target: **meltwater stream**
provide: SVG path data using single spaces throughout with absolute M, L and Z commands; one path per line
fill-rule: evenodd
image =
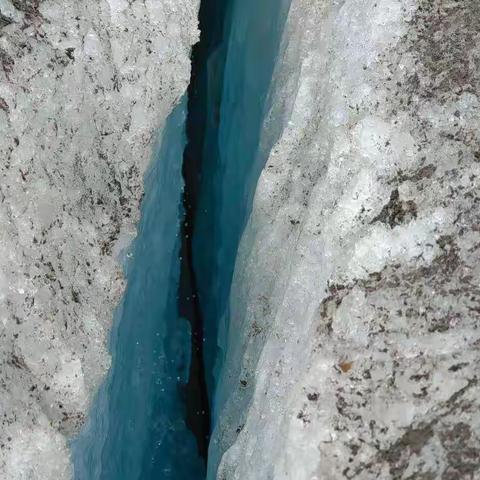
M 219 379 L 224 360 L 228 327 L 228 300 L 238 244 L 249 215 L 257 180 L 275 136 L 274 127 L 266 143 L 260 134 L 269 106 L 268 93 L 290 0 L 202 0 L 200 14 L 201 40 L 192 53 L 192 79 L 187 98 L 183 99 L 168 119 L 159 147 L 146 178 L 141 220 L 126 268 L 128 283 L 124 298 L 117 310 L 111 337 L 112 367 L 94 402 L 86 426 L 71 446 L 76 480 L 200 480 L 206 477 L 206 460 L 209 436 L 216 423 L 221 405 L 229 396 Z M 212 461 L 209 471 L 214 471 L 222 452 L 215 446 L 210 446 Z

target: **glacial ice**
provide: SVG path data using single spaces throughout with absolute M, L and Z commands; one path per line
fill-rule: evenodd
M 480 451 L 479 310 L 480 248 L 479 244 L 480 104 L 478 1 L 408 0 L 243 0 L 235 0 L 229 13 L 227 41 L 209 59 L 209 93 L 213 98 L 206 138 L 201 204 L 195 236 L 196 266 L 205 316 L 208 381 L 213 398 L 213 428 L 208 479 L 235 480 L 332 480 L 348 478 L 477 478 Z M 70 478 L 65 443 L 82 421 L 89 397 L 109 363 L 103 344 L 112 310 L 124 284 L 113 257 L 123 248 L 138 217 L 141 178 L 155 118 L 164 115 L 184 88 L 188 72 L 187 51 L 195 36 L 194 1 L 2 1 L 1 40 L 0 131 L 4 134 L 1 197 L 1 282 L 3 411 L 6 416 L 1 432 L 0 467 L 8 479 L 61 480 Z M 170 119 L 160 158 L 149 175 L 141 227 L 127 267 L 130 282 L 113 331 L 114 366 L 96 398 L 88 425 L 73 447 L 77 479 L 203 478 L 204 472 L 191 435 L 184 426 L 178 382 L 185 381 L 189 342 L 188 326 L 175 313 L 178 245 L 183 110 L 181 106 Z
M 188 480 L 204 478 L 203 460 L 197 457 L 195 440 L 185 425 L 181 387 L 188 379 L 190 336 L 187 321 L 178 317 L 177 299 L 179 276 L 179 238 L 181 211 L 181 195 L 183 184 L 181 170 L 185 138 L 185 118 L 186 100 L 183 100 L 170 116 L 163 131 L 160 148 L 146 178 L 141 220 L 135 241 L 126 261 L 127 290 L 117 313 L 111 340 L 112 367 L 95 400 L 86 428 L 72 446 L 76 480 L 143 480 L 149 478 Z
M 231 289 L 226 355 L 219 381 L 219 396 L 226 395 L 217 412 L 211 452 L 222 457 L 218 471 L 212 463 L 209 478 L 236 480 L 254 479 L 337 480 L 348 478 L 475 478 L 479 473 L 480 419 L 478 279 L 480 275 L 478 221 L 480 82 L 480 39 L 475 19 L 480 13 L 478 1 L 451 2 L 414 0 L 292 1 L 284 33 L 284 47 L 275 67 L 269 111 L 260 138 L 271 138 L 270 130 L 281 124 L 281 133 L 271 150 L 256 187 L 252 211 L 240 243 Z
M 10 480 L 70 480 L 72 472 L 68 443 L 78 432 L 88 414 L 89 406 L 111 363 L 107 345 L 114 311 L 123 293 L 125 284 L 117 254 L 132 236 L 137 224 L 145 170 L 151 159 L 155 135 L 187 88 L 190 75 L 190 50 L 198 38 L 198 0 L 171 0 L 135 2 L 112 1 L 112 11 L 108 2 L 95 0 L 0 0 L 0 264 L 0 376 L 2 384 L 0 438 L 0 479 Z

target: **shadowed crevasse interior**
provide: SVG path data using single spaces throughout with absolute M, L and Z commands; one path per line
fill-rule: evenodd
M 220 420 L 224 423 L 222 412 L 226 403 L 230 401 L 233 390 L 227 380 L 232 366 L 225 363 L 229 336 L 235 340 L 235 335 L 229 335 L 229 298 L 239 243 L 250 214 L 258 178 L 272 148 L 284 127 L 280 116 L 269 95 L 275 66 L 282 52 L 282 36 L 291 0 L 239 0 L 229 3 L 225 18 L 223 41 L 210 53 L 206 62 L 206 105 L 201 164 L 198 170 L 198 190 L 192 242 L 193 259 L 197 282 L 197 291 L 204 324 L 204 361 L 207 387 L 210 398 L 212 434 L 209 447 L 208 478 L 214 479 L 223 452 L 235 441 L 234 437 L 224 438 L 216 429 L 223 430 Z M 248 408 L 249 395 L 244 397 L 242 407 Z M 230 430 L 236 433 L 238 424 Z
M 228 301 L 238 244 L 250 212 L 257 180 L 280 126 L 269 128 L 269 137 L 261 139 L 261 129 L 270 108 L 268 93 L 290 0 L 202 0 L 200 15 L 201 39 L 192 52 L 192 78 L 188 93 L 168 119 L 154 160 L 145 180 L 145 194 L 137 237 L 124 261 L 128 284 L 123 300 L 116 313 L 111 338 L 112 367 L 92 406 L 86 426 L 71 446 L 76 480 L 99 480 L 200 479 L 206 476 L 205 461 L 209 450 L 209 472 L 214 472 L 223 450 L 208 441 L 228 394 L 219 382 L 227 346 Z

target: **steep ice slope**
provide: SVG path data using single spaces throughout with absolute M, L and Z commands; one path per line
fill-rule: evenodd
M 267 108 L 269 87 L 290 0 L 263 0 L 260 5 L 256 0 L 230 0 L 227 4 L 223 41 L 209 57 L 206 74 L 208 85 L 206 93 L 208 104 L 203 153 L 202 173 L 193 242 L 196 272 L 200 281 L 198 285 L 200 302 L 205 320 L 205 362 L 209 389 L 213 393 L 225 352 L 224 331 L 229 318 L 228 301 L 236 254 L 241 235 L 250 213 L 257 180 L 266 159 L 266 152 L 258 152 L 259 137 Z M 214 397 L 212 404 L 214 417 L 218 402 Z
M 182 163 L 185 139 L 186 98 L 174 110 L 165 124 L 159 149 L 146 176 L 138 233 L 128 255 L 126 273 L 127 285 L 123 299 L 116 312 L 111 341 L 112 365 L 92 405 L 85 428 L 72 444 L 72 458 L 75 480 L 144 480 L 155 479 L 194 480 L 204 478 L 204 462 L 197 454 L 197 446 L 192 432 L 187 429 L 184 416 L 185 405 L 182 388 L 188 380 L 191 341 L 187 320 L 179 317 L 177 306 L 180 269 L 180 237 L 182 180 Z
M 0 297 L 1 339 L 0 360 L 2 425 L 0 431 L 0 479 L 59 480 L 71 477 L 66 441 L 83 421 L 90 397 L 110 364 L 106 344 L 112 316 L 124 286 L 118 255 L 133 238 L 138 217 L 145 168 L 149 162 L 156 133 L 186 88 L 190 72 L 189 51 L 197 36 L 197 0 L 173 0 L 134 2 L 123 0 L 77 1 L 69 0 L 0 0 L 0 132 L 1 136 L 0 195 Z
M 480 14 L 478 1 L 447 2 L 442 0 L 293 0 L 284 37 L 285 52 L 278 60 L 272 88 L 272 121 L 284 129 L 259 180 L 252 215 L 242 240 L 234 277 L 227 356 L 219 388 L 227 398 L 214 432 L 211 450 L 214 456 L 224 453 L 218 473 L 214 462 L 210 467 L 210 479 L 336 479 L 479 478 L 480 430 L 478 368 L 480 357 L 479 227 L 480 119 L 480 40 L 476 20 Z M 263 136 L 267 138 L 272 124 L 266 123 Z

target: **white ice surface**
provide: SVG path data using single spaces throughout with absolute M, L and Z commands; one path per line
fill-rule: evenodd
M 211 450 L 223 452 L 217 480 L 326 480 L 345 479 L 480 478 L 478 464 L 480 429 L 478 371 L 480 334 L 478 217 L 479 137 L 480 38 L 474 19 L 480 14 L 477 1 L 452 2 L 415 0 L 293 0 L 284 38 L 284 53 L 278 59 L 274 82 L 272 119 L 283 124 L 283 134 L 271 153 L 257 187 L 253 213 L 242 239 L 232 291 L 228 351 L 220 386 L 227 399 L 214 433 Z
M 63 480 L 71 476 L 67 441 L 83 422 L 90 401 L 110 364 L 107 342 L 114 310 L 124 289 L 120 259 L 135 233 L 143 187 L 143 175 L 166 117 L 186 90 L 190 75 L 190 46 L 197 41 L 197 0 L 170 0 L 137 2 L 94 0 L 1 0 L 0 39 L 0 166 L 0 377 L 1 381 L 0 480 Z

